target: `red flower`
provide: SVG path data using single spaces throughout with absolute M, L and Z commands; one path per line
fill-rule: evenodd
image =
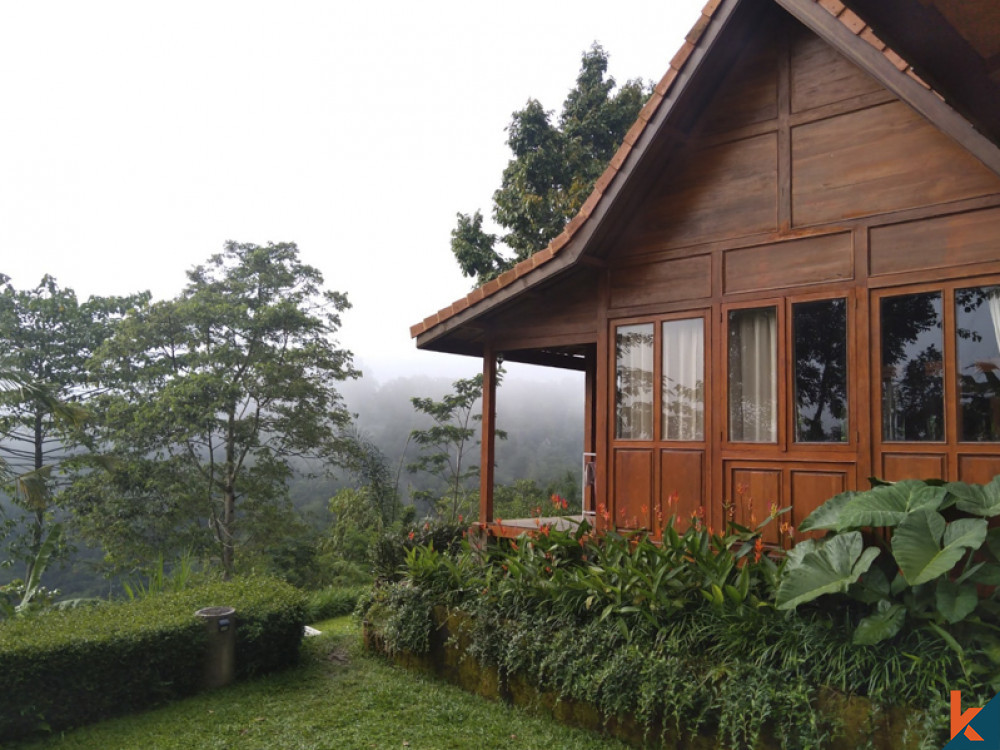
M 408 535 L 408 539 L 412 541 L 414 539 L 415 535 L 413 531 L 410 531 Z

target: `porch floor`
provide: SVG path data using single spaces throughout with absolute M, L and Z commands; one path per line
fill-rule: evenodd
M 586 517 L 581 515 L 539 517 L 512 519 L 502 519 L 499 524 L 495 521 L 490 524 L 490 530 L 495 536 L 516 537 L 527 531 L 534 531 L 543 526 L 547 526 L 551 529 L 563 531 L 574 531 Z M 589 522 L 593 525 L 593 519 Z

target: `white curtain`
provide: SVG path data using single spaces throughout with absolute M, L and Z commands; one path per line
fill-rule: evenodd
M 616 409 L 617 437 L 621 439 L 653 440 L 653 363 L 654 354 L 653 337 L 653 323 L 618 327 L 616 336 L 617 352 L 616 382 L 617 386 Z
M 776 311 L 774 307 L 731 311 L 729 318 L 729 412 L 730 440 L 744 442 L 776 442 L 777 433 Z
M 998 351 L 1000 351 L 1000 287 L 990 287 L 987 293 L 989 311 L 992 323 Z
M 704 342 L 703 319 L 691 319 L 667 321 L 662 324 L 662 409 L 663 413 L 662 436 L 664 440 L 699 441 L 704 440 Z

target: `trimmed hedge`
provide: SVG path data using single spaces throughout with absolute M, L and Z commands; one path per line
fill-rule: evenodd
M 238 679 L 283 668 L 297 661 L 305 618 L 305 595 L 282 581 L 263 578 L 242 578 L 228 583 L 218 582 L 175 593 L 162 594 L 133 602 L 104 604 L 89 608 L 52 612 L 0 622 L 0 740 L 16 738 L 41 730 L 56 730 L 142 709 L 168 699 L 192 694 L 200 687 L 204 667 L 205 627 L 193 612 L 207 606 L 230 606 L 236 608 L 236 675 Z

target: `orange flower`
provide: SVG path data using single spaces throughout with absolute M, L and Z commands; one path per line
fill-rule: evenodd
M 410 531 L 408 535 L 408 539 L 412 541 L 415 537 L 415 533 L 412 531 Z
M 460 514 L 458 516 L 458 521 L 460 524 L 463 523 L 463 516 L 464 515 Z
M 763 544 L 761 537 L 757 537 L 754 546 L 754 550 L 755 562 L 759 562 L 762 556 Z
M 510 540 L 510 544 L 511 548 L 515 551 L 516 551 L 520 550 L 515 540 Z
M 550 530 L 550 526 L 548 525 L 543 525 L 540 529 L 541 533 L 547 537 L 549 536 Z

